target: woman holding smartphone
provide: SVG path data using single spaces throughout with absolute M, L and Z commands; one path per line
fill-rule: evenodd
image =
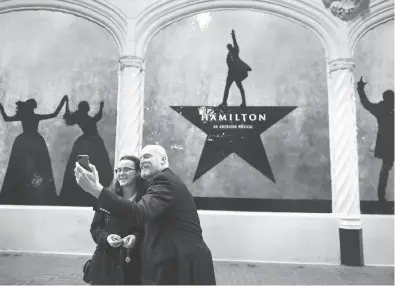
M 91 285 L 142 285 L 141 276 L 140 248 L 143 237 L 143 228 L 137 228 L 128 224 L 128 218 L 120 219 L 107 214 L 105 210 L 94 207 L 95 212 L 90 231 L 93 239 L 97 245 L 96 251 L 92 259 L 92 264 L 90 274 Z M 134 156 L 122 156 L 115 171 L 115 177 L 111 185 L 110 189 L 124 198 L 138 202 L 145 193 L 146 181 L 140 177 L 140 160 Z

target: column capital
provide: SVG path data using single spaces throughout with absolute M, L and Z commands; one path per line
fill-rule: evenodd
M 336 59 L 328 61 L 330 72 L 333 72 L 337 70 L 346 69 L 352 71 L 353 71 L 355 66 L 355 62 L 354 59 L 350 58 L 338 58 Z
M 144 60 L 141 58 L 136 56 L 126 55 L 122 55 L 119 59 L 120 67 L 121 72 L 125 67 L 132 67 L 140 69 L 143 69 Z
M 356 17 L 357 16 L 360 9 L 361 3 L 364 1 L 360 0 L 345 0 L 347 1 L 339 0 L 322 0 L 326 8 L 329 9 L 334 16 L 344 21 L 349 21 Z

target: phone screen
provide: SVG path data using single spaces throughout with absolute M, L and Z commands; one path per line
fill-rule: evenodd
M 92 171 L 89 166 L 89 156 L 87 155 L 78 155 L 77 158 L 78 163 L 86 170 L 91 172 Z

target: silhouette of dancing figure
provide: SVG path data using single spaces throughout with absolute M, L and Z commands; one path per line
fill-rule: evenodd
M 242 104 L 239 106 L 246 106 L 245 92 L 242 83 L 242 81 L 248 77 L 248 71 L 252 71 L 249 65 L 242 61 L 239 56 L 239 47 L 237 43 L 235 33 L 233 29 L 231 33 L 233 41 L 233 47 L 231 44 L 227 44 L 228 52 L 226 60 L 228 67 L 228 73 L 226 81 L 226 84 L 224 92 L 223 101 L 219 107 L 227 107 L 227 101 L 229 94 L 230 86 L 235 82 L 240 91 L 242 99 Z
M 367 82 L 363 82 L 363 77 L 361 76 L 360 80 L 357 84 L 357 88 L 360 98 L 362 106 L 376 117 L 378 123 L 378 127 L 376 143 L 374 154 L 375 157 L 382 160 L 382 165 L 378 185 L 378 198 L 380 202 L 386 201 L 385 194 L 390 170 L 392 169 L 394 160 L 394 91 L 388 90 L 383 93 L 383 100 L 377 103 L 373 103 L 369 101 L 365 93 L 364 88 Z
M 34 113 L 34 109 L 38 107 L 35 99 L 29 99 L 25 102 L 21 101 L 16 102 L 17 107 L 15 116 L 9 116 L 5 113 L 3 105 L 0 103 L 0 111 L 5 122 L 16 121 L 22 121 L 23 132 L 17 136 L 13 144 L 7 170 L 5 175 L 0 197 L 0 204 L 25 205 L 57 205 L 57 197 L 50 157 L 46 143 L 44 139 L 38 132 L 39 121 L 53 118 L 57 116 L 67 99 L 65 95 L 54 113 L 42 115 Z
M 100 175 L 100 181 L 102 185 L 107 186 L 111 183 L 113 176 L 113 171 L 108 154 L 103 141 L 98 132 L 97 126 L 97 122 L 101 120 L 104 103 L 102 100 L 100 103 L 100 108 L 97 114 L 93 117 L 89 116 L 90 107 L 87 101 L 81 101 L 78 105 L 78 110 L 72 113 L 69 111 L 69 100 L 66 103 L 66 110 L 64 115 L 64 119 L 67 125 L 70 126 L 77 124 L 79 126 L 83 133 L 75 142 L 72 148 L 71 154 L 67 163 L 59 199 L 61 205 L 68 206 L 93 206 L 97 200 L 94 197 L 82 190 L 76 182 L 74 174 L 75 163 L 78 155 L 89 154 L 90 162 L 95 165 Z

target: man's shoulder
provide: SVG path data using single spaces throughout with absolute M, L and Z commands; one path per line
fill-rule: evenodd
M 177 185 L 184 184 L 182 180 L 169 168 L 166 168 L 159 173 L 152 179 L 151 183 L 160 182 L 167 182 L 172 185 Z
M 171 175 L 171 173 L 166 170 L 163 170 L 154 176 L 148 183 L 148 190 L 151 186 L 158 185 L 166 184 L 171 184 L 172 180 Z
M 172 179 L 176 179 L 180 180 L 178 176 L 174 174 L 172 170 L 170 168 L 166 168 L 157 174 L 153 179 L 154 180 L 166 179 L 167 180 Z
M 170 169 L 167 168 L 167 169 L 162 170 L 162 171 L 155 175 L 151 181 L 166 180 L 168 180 L 170 176 L 171 178 L 171 173 Z

